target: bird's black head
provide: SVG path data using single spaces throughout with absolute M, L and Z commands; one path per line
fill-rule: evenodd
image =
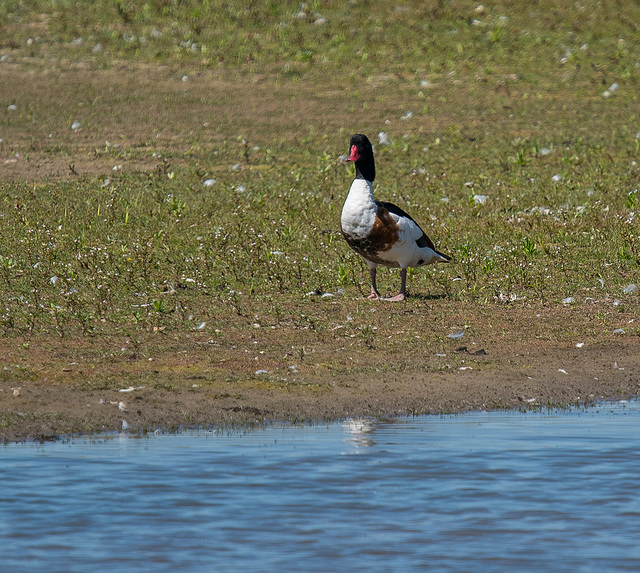
M 366 135 L 360 134 L 354 134 L 350 140 L 350 149 L 347 161 L 354 161 L 356 166 L 356 177 L 365 179 L 368 181 L 373 182 L 375 178 L 375 165 L 372 145 Z

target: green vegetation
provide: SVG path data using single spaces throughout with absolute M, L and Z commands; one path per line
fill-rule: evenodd
M 591 335 L 608 335 L 619 326 L 636 333 L 628 317 L 638 311 L 638 295 L 624 288 L 639 281 L 640 235 L 636 218 L 640 147 L 640 45 L 637 41 L 640 6 L 594 2 L 487 3 L 485 8 L 469 2 L 204 2 L 186 1 L 138 2 L 8 1 L 0 5 L 0 326 L 6 336 L 55 333 L 61 337 L 135 332 L 192 332 L 224 337 L 226 329 L 289 325 L 293 339 L 300 328 L 326 334 L 336 325 L 330 314 L 356 317 L 344 327 L 366 349 L 386 339 L 371 322 L 369 309 L 392 310 L 384 304 L 353 300 L 368 292 L 368 270 L 340 237 L 339 214 L 353 174 L 339 159 L 352 132 L 387 133 L 390 145 L 377 145 L 378 195 L 407 209 L 455 264 L 417 270 L 410 275 L 408 308 L 442 313 L 434 328 L 463 327 L 469 312 L 480 322 L 502 305 L 562 308 L 567 296 L 598 322 Z M 447 332 L 430 331 L 421 313 L 401 319 L 437 346 Z M 387 293 L 396 290 L 398 276 L 382 274 L 381 286 Z

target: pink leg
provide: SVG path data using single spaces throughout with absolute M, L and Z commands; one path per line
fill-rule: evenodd
M 371 287 L 371 293 L 368 298 L 371 299 L 377 299 L 381 298 L 379 293 L 377 289 L 376 279 L 377 269 L 376 267 L 370 267 Z
M 401 288 L 399 294 L 393 297 L 385 299 L 391 301 L 400 301 L 405 300 L 406 296 L 406 285 L 407 269 L 402 267 L 400 274 L 401 280 Z

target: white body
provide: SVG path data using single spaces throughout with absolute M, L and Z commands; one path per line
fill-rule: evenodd
M 438 262 L 447 262 L 447 259 L 428 246 L 420 247 L 417 243 L 424 235 L 422 229 L 408 216 L 404 216 L 385 209 L 374 200 L 372 183 L 363 179 L 355 179 L 352 184 L 347 198 L 344 204 L 341 217 L 341 223 L 344 234 L 353 239 L 366 240 L 375 230 L 376 223 L 380 224 L 379 213 L 380 209 L 384 209 L 392 221 L 391 227 L 395 227 L 397 236 L 392 243 L 382 249 L 372 251 L 370 255 L 360 252 L 371 268 L 375 268 L 379 263 L 385 266 L 402 268 L 422 266 Z

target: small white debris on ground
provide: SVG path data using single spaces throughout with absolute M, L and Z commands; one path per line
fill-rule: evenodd
M 478 194 L 473 196 L 474 205 L 485 205 L 487 202 L 488 198 L 486 195 Z

